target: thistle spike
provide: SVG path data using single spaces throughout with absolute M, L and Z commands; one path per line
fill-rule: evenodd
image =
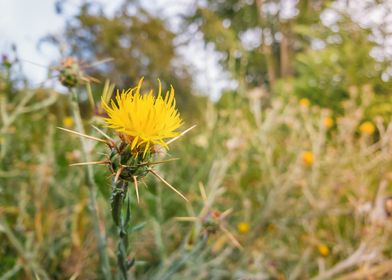
M 229 215 L 230 215 L 233 210 L 234 209 L 230 208 L 226 210 L 220 215 L 220 219 L 222 219 L 222 220 L 228 216 Z
M 166 145 L 168 145 L 175 141 L 184 135 L 197 126 L 198 125 L 194 125 L 184 131 L 180 133 L 181 134 L 171 139 L 167 142 L 166 141 Z
M 138 185 L 137 176 L 133 176 L 133 179 L 135 187 L 136 194 L 137 198 L 138 204 L 140 204 L 139 196 Z
M 71 130 L 64 128 L 60 127 L 56 127 L 59 129 L 67 132 L 72 133 L 79 136 L 83 137 L 100 142 L 104 143 L 109 145 L 108 141 L 98 138 L 84 134 Z
M 224 226 L 220 225 L 220 228 L 233 244 L 233 245 L 239 249 L 243 249 L 243 247 L 242 246 L 232 234 L 229 230 L 227 230 Z
M 53 68 L 51 68 L 51 67 L 40 64 L 33 61 L 22 58 L 23 59 L 19 58 L 19 60 L 23 61 L 21 62 L 26 62 L 33 65 L 43 68 L 51 70 L 53 70 Z
M 151 162 L 141 163 L 136 166 L 145 166 L 161 164 L 173 161 L 179 160 L 179 158 L 174 158 L 170 159 L 161 161 Z
M 141 181 L 145 187 L 146 188 L 148 189 L 148 186 L 145 182 L 143 177 L 141 180 Z
M 86 162 L 75 163 L 68 165 L 70 166 L 74 166 L 89 165 L 94 165 L 109 164 L 110 162 L 111 161 L 103 160 L 102 161 L 98 161 Z
M 114 140 L 107 135 L 107 134 L 97 127 L 93 125 L 91 126 L 106 138 L 110 141 L 114 143 Z
M 99 61 L 88 64 L 82 64 L 79 66 L 83 69 L 89 68 L 102 64 L 109 62 L 115 59 L 108 57 L 110 58 L 105 58 Z
M 167 186 L 175 192 L 180 196 L 186 201 L 189 202 L 189 200 L 182 194 L 176 189 L 172 186 L 163 178 L 157 173 L 154 170 L 150 169 L 149 170 L 150 172 L 160 180 Z
M 86 76 L 80 77 L 80 79 L 86 82 L 90 82 L 101 83 L 101 81 L 96 78 L 93 77 L 88 75 L 84 75 Z
M 114 180 L 115 183 L 117 183 L 118 179 L 124 168 L 125 167 L 121 166 L 118 168 L 118 172 L 117 170 Z

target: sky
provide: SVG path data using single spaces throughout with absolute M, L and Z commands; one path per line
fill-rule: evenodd
M 65 17 L 71 15 L 75 12 L 81 1 L 75 0 L 67 0 L 66 5 L 65 16 L 60 16 L 55 13 L 54 0 L 0 0 L 0 10 L 3 14 L 0 18 L 0 53 L 9 52 L 12 43 L 16 44 L 19 57 L 21 58 L 23 69 L 32 85 L 38 85 L 45 81 L 47 76 L 47 69 L 43 67 L 60 58 L 58 50 L 46 44 L 42 44 L 38 49 L 38 43 L 41 38 L 48 34 L 60 34 L 65 25 Z M 214 99 L 218 98 L 223 88 L 230 87 L 230 80 L 227 75 L 219 65 L 217 61 L 217 55 L 213 48 L 205 48 L 201 40 L 196 40 L 190 45 L 181 48 L 179 52 L 184 58 L 188 59 L 190 64 L 196 72 L 195 80 L 196 90 L 209 95 Z M 146 4 L 148 9 L 169 19 L 174 27 L 177 23 L 175 20 L 175 15 L 184 11 L 190 2 L 189 0 L 176 0 L 175 4 L 168 7 L 167 0 L 157 0 L 152 4 Z M 122 1 L 120 0 L 110 0 L 112 1 L 98 0 L 104 4 L 105 12 L 110 15 Z M 43 65 L 41 67 L 35 64 Z M 75 11 L 71 11 L 73 7 Z
M 12 43 L 15 43 L 19 54 L 22 59 L 30 60 L 43 65 L 47 65 L 55 55 L 54 50 L 46 48 L 39 51 L 36 46 L 40 38 L 49 33 L 57 31 L 63 27 L 63 20 L 55 15 L 52 0 L 29 1 L 17 0 L 0 0 L 0 10 L 2 14 L 0 18 L 0 52 L 8 52 Z M 26 72 L 32 81 L 36 81 L 43 80 L 46 76 L 46 70 L 28 63 L 24 63 L 23 67 Z

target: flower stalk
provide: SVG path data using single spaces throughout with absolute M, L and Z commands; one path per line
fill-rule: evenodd
M 116 255 L 118 264 L 117 279 L 128 280 L 128 271 L 134 264 L 134 259 L 128 257 L 129 242 L 127 234 L 133 230 L 130 226 L 131 222 L 131 216 L 130 205 L 131 197 L 128 184 L 133 183 L 138 204 L 140 201 L 138 184 L 149 172 L 153 175 L 183 199 L 188 202 L 186 197 L 169 183 L 152 168 L 156 165 L 177 159 L 155 161 L 156 155 L 167 149 L 168 145 L 191 130 L 194 126 L 182 132 L 175 131 L 182 125 L 182 120 L 175 106 L 174 89 L 167 91 L 165 96 L 162 95 L 160 81 L 158 95 L 154 96 L 152 90 L 147 94 L 141 94 L 141 87 L 143 79 L 141 79 L 137 87 L 117 93 L 115 101 L 111 100 L 111 94 L 107 92 L 102 95 L 102 103 L 108 117 L 104 119 L 108 127 L 116 129 L 120 140 L 114 140 L 99 128 L 94 127 L 105 139 L 97 138 L 85 134 L 81 121 L 76 92 L 70 88 L 72 95 L 71 102 L 77 131 L 61 128 L 60 129 L 81 137 L 82 151 L 84 162 L 73 164 L 85 166 L 86 175 L 90 196 L 90 204 L 96 229 L 99 236 L 99 247 L 101 255 L 101 264 L 106 279 L 111 279 L 107 269 L 109 265 L 105 249 L 106 245 L 105 237 L 99 230 L 99 222 L 96 203 L 95 183 L 91 165 L 107 165 L 112 175 L 111 213 L 118 236 L 118 242 Z M 104 143 L 110 148 L 105 160 L 93 161 L 89 157 L 86 139 Z
M 117 247 L 117 259 L 119 270 L 119 278 L 124 280 L 128 279 L 127 275 L 128 271 L 134 264 L 134 260 L 128 258 L 128 253 L 127 255 L 129 245 L 128 234 L 130 223 L 131 214 L 130 209 L 130 196 L 128 192 L 128 182 L 121 180 L 116 181 L 113 178 L 112 185 L 112 194 L 111 198 L 112 214 L 113 220 L 117 228 L 118 235 L 119 239 Z

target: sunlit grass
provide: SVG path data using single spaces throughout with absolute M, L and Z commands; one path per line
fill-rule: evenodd
M 392 126 L 381 119 L 363 121 L 361 116 L 366 107 L 347 106 L 345 113 L 332 120 L 329 112 L 302 100 L 293 99 L 286 103 L 276 98 L 269 107 L 257 113 L 246 107 L 227 109 L 206 103 L 204 115 L 198 117 L 198 127 L 180 141 L 174 143 L 169 153 L 181 160 L 160 166 L 158 170 L 172 185 L 179 186 L 191 203 L 185 205 L 175 193 L 166 191 L 162 184 L 152 178 L 146 178 L 147 189 L 141 182 L 139 189 L 143 196 L 139 204 L 134 196 L 132 200 L 131 211 L 136 227 L 131 239 L 131 254 L 137 261 L 130 273 L 139 279 L 283 279 L 333 279 L 339 275 L 355 280 L 356 275 L 365 275 L 364 266 L 384 276 L 391 254 L 391 221 L 383 206 L 391 187 Z M 49 105 L 43 109 L 18 115 L 11 124 L 3 120 L 1 124 L 3 155 L 0 173 L 0 242 L 0 274 L 6 274 L 21 278 L 39 275 L 40 279 L 67 278 L 96 279 L 99 265 L 96 249 L 97 244 L 92 228 L 82 170 L 68 165 L 81 161 L 78 138 L 66 137 L 54 127 L 73 124 L 67 114 L 59 114 L 62 104 Z M 110 263 L 115 263 L 115 242 L 108 209 L 109 173 L 105 167 L 96 166 L 93 171 L 99 188 L 98 205 L 101 226 L 106 226 Z M 91 123 L 102 124 L 98 116 L 83 123 L 91 136 L 100 137 L 100 133 L 91 128 Z M 106 147 L 97 145 L 93 140 L 87 148 L 95 154 L 105 152 Z M 224 233 L 216 216 L 231 208 L 224 220 Z M 13 114 L 19 103 L 8 105 L 6 114 Z M 184 224 L 176 217 L 200 217 Z

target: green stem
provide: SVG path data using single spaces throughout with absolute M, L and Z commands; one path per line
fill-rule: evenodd
M 86 184 L 87 182 L 89 197 L 89 209 L 92 215 L 93 224 L 96 236 L 98 240 L 98 248 L 101 266 L 101 270 L 105 279 L 112 279 L 110 271 L 110 267 L 109 260 L 106 249 L 106 238 L 105 233 L 101 230 L 99 217 L 97 208 L 96 189 L 96 184 L 94 179 L 93 170 L 91 165 L 86 165 L 85 168 Z M 78 101 L 77 93 L 74 89 L 70 89 L 70 99 L 72 112 L 76 128 L 77 131 L 83 134 L 85 134 L 84 128 L 82 122 Z M 83 161 L 90 162 L 91 160 L 88 150 L 86 139 L 80 136 L 82 155 Z
M 117 259 L 119 270 L 119 278 L 123 280 L 128 280 L 128 270 L 133 266 L 133 261 L 129 261 L 127 252 L 129 243 L 128 236 L 128 231 L 130 220 L 130 199 L 128 189 L 128 182 L 119 179 L 116 183 L 113 179 L 112 188 L 112 199 L 111 197 L 112 214 L 113 220 L 116 225 L 119 236 L 117 251 Z M 126 209 L 124 206 L 125 198 L 129 198 L 127 200 Z

